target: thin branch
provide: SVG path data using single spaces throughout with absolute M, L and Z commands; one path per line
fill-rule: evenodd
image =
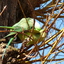
M 0 11 L 0 16 L 1 16 L 7 7 L 7 6 L 6 4 L 1 12 Z

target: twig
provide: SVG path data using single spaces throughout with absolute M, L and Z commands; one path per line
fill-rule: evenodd
M 52 11 L 52 16 L 54 13 L 54 11 L 56 7 L 58 4 L 58 2 L 61 0 L 57 0 L 57 1 L 55 5 L 55 6 Z
M 45 59 L 44 60 L 43 62 L 42 60 L 42 64 L 44 64 L 48 57 L 49 57 L 53 50 L 56 46 L 58 43 L 60 39 L 61 36 L 62 38 L 63 31 L 58 38 L 55 42 L 55 43 L 48 54 L 47 55 Z
M 34 51 L 35 47 L 27 54 L 29 55 Z M 26 58 L 23 58 L 24 61 L 27 57 L 24 57 Z
M 61 30 L 57 33 L 48 39 L 42 43 L 39 47 L 41 47 L 48 43 L 49 42 L 54 38 L 60 34 L 63 30 L 64 29 Z
M 26 16 L 21 5 L 19 0 L 17 0 L 21 10 L 25 18 L 26 18 Z
M 54 21 L 48 26 L 48 30 L 56 21 L 56 20 L 62 12 L 64 9 L 64 7 L 63 7 L 59 14 L 55 17 Z
M 5 10 L 7 6 L 6 4 L 3 9 L 0 13 L 0 17 L 2 15 Z
M 28 55 L 24 53 L 22 54 L 24 55 L 28 58 L 32 58 L 36 57 L 38 53 L 37 53 L 33 56 Z M 23 60 L 25 59 L 24 57 Z

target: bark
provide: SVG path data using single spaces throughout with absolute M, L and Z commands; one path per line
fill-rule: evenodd
M 33 17 L 33 12 L 36 6 L 37 7 L 40 6 L 40 4 L 42 2 L 42 0 L 19 0 L 20 1 L 20 5 L 19 4 L 18 0 L 0 0 L 0 14 L 2 11 L 4 7 L 4 6 L 7 6 L 7 8 L 4 10 L 4 12 L 0 15 L 0 26 L 11 26 L 20 20 L 20 19 L 24 17 Z M 4 44 L 1 45 L 0 43 L 0 64 L 21 64 L 21 63 L 18 63 L 18 61 L 16 61 L 17 60 L 17 57 L 19 53 L 18 53 L 18 51 L 14 51 L 14 47 L 10 53 L 9 50 L 11 50 L 11 49 L 8 50 L 8 53 L 7 52 L 5 57 L 3 61 L 3 63 L 2 63 L 2 53 L 4 52 L 2 51 L 6 46 L 5 47 L 2 47 L 2 45 L 4 45 Z M 5 32 L 5 33 L 0 33 L 0 39 L 5 36 L 7 33 Z M 7 30 L 7 29 L 2 29 L 1 27 L 0 30 Z M 22 63 L 24 63 L 22 59 Z M 12 58 L 10 59 L 9 56 Z M 22 6 L 22 9 L 21 9 Z M 23 12 L 22 12 L 23 9 Z M 22 56 L 24 57 L 23 55 Z M 29 59 L 26 59 L 29 60 Z M 24 14 L 23 13 L 24 12 Z M 25 16 L 24 15 L 25 14 Z M 14 53 L 14 52 L 16 52 Z M 13 57 L 13 56 L 15 56 Z M 8 60 L 10 60 L 8 61 Z M 21 5 L 21 6 L 20 6 Z M 12 47 L 11 47 L 12 48 Z M 8 58 L 8 59 L 7 58 Z M 10 62 L 9 62 L 10 61 Z
M 1 12 L 4 6 L 7 5 L 7 7 L 3 13 L 0 17 L 0 26 L 12 26 L 15 22 L 16 24 L 16 11 L 17 1 L 15 0 L 4 0 L 6 1 L 2 0 L 0 2 L 0 12 Z M 4 37 L 5 33 L 0 33 L 0 37 Z M 6 30 L 6 29 L 5 28 L 5 30 Z
M 22 18 L 25 17 L 26 16 L 27 17 L 33 17 L 33 10 L 31 10 L 32 6 L 34 10 L 36 6 L 37 7 L 38 7 L 42 1 L 43 0 L 19 0 L 25 15 L 25 16 L 24 17 L 22 10 L 21 10 L 19 5 L 18 0 L 7 0 L 3 1 L 5 0 L 0 0 L 0 12 L 1 12 L 4 6 L 7 5 L 7 7 L 3 13 L 0 17 L 0 27 L 1 25 L 4 26 L 11 26 L 17 22 Z M 0 38 L 4 37 L 6 34 L 7 33 L 0 33 Z M 30 3 L 29 4 L 29 2 L 30 2 Z M 6 29 L 5 28 L 5 30 L 6 30 Z

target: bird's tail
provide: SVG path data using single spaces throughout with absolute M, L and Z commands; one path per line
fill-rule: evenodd
M 11 38 L 6 46 L 6 47 L 3 53 L 2 58 L 3 59 L 7 49 L 10 44 L 14 39 L 14 38 L 15 37 Z
M 10 29 L 14 29 L 14 27 L 2 26 L 0 26 L 0 28 L 5 28 Z

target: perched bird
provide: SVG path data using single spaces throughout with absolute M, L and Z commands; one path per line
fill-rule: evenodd
M 25 41 L 27 41 L 26 46 L 28 46 L 32 44 L 36 44 L 36 43 L 38 40 L 39 38 L 39 42 L 40 42 L 45 39 L 46 35 L 47 37 L 47 31 L 46 33 L 45 28 L 43 29 L 41 29 L 40 24 L 36 21 L 35 20 L 35 24 L 33 29 L 34 19 L 32 18 L 22 18 L 19 22 L 15 24 L 11 27 L 5 26 L 0 26 L 0 28 L 5 28 L 10 29 L 11 32 L 6 36 L 4 38 L 8 37 L 12 35 L 16 35 L 17 34 L 21 41 L 27 40 Z M 10 44 L 15 38 L 16 37 L 12 37 L 12 39 L 11 37 L 6 47 L 7 49 Z M 4 56 L 6 49 L 3 54 L 3 58 Z M 20 33 L 23 32 L 24 34 Z M 27 35 L 24 35 L 25 33 Z

